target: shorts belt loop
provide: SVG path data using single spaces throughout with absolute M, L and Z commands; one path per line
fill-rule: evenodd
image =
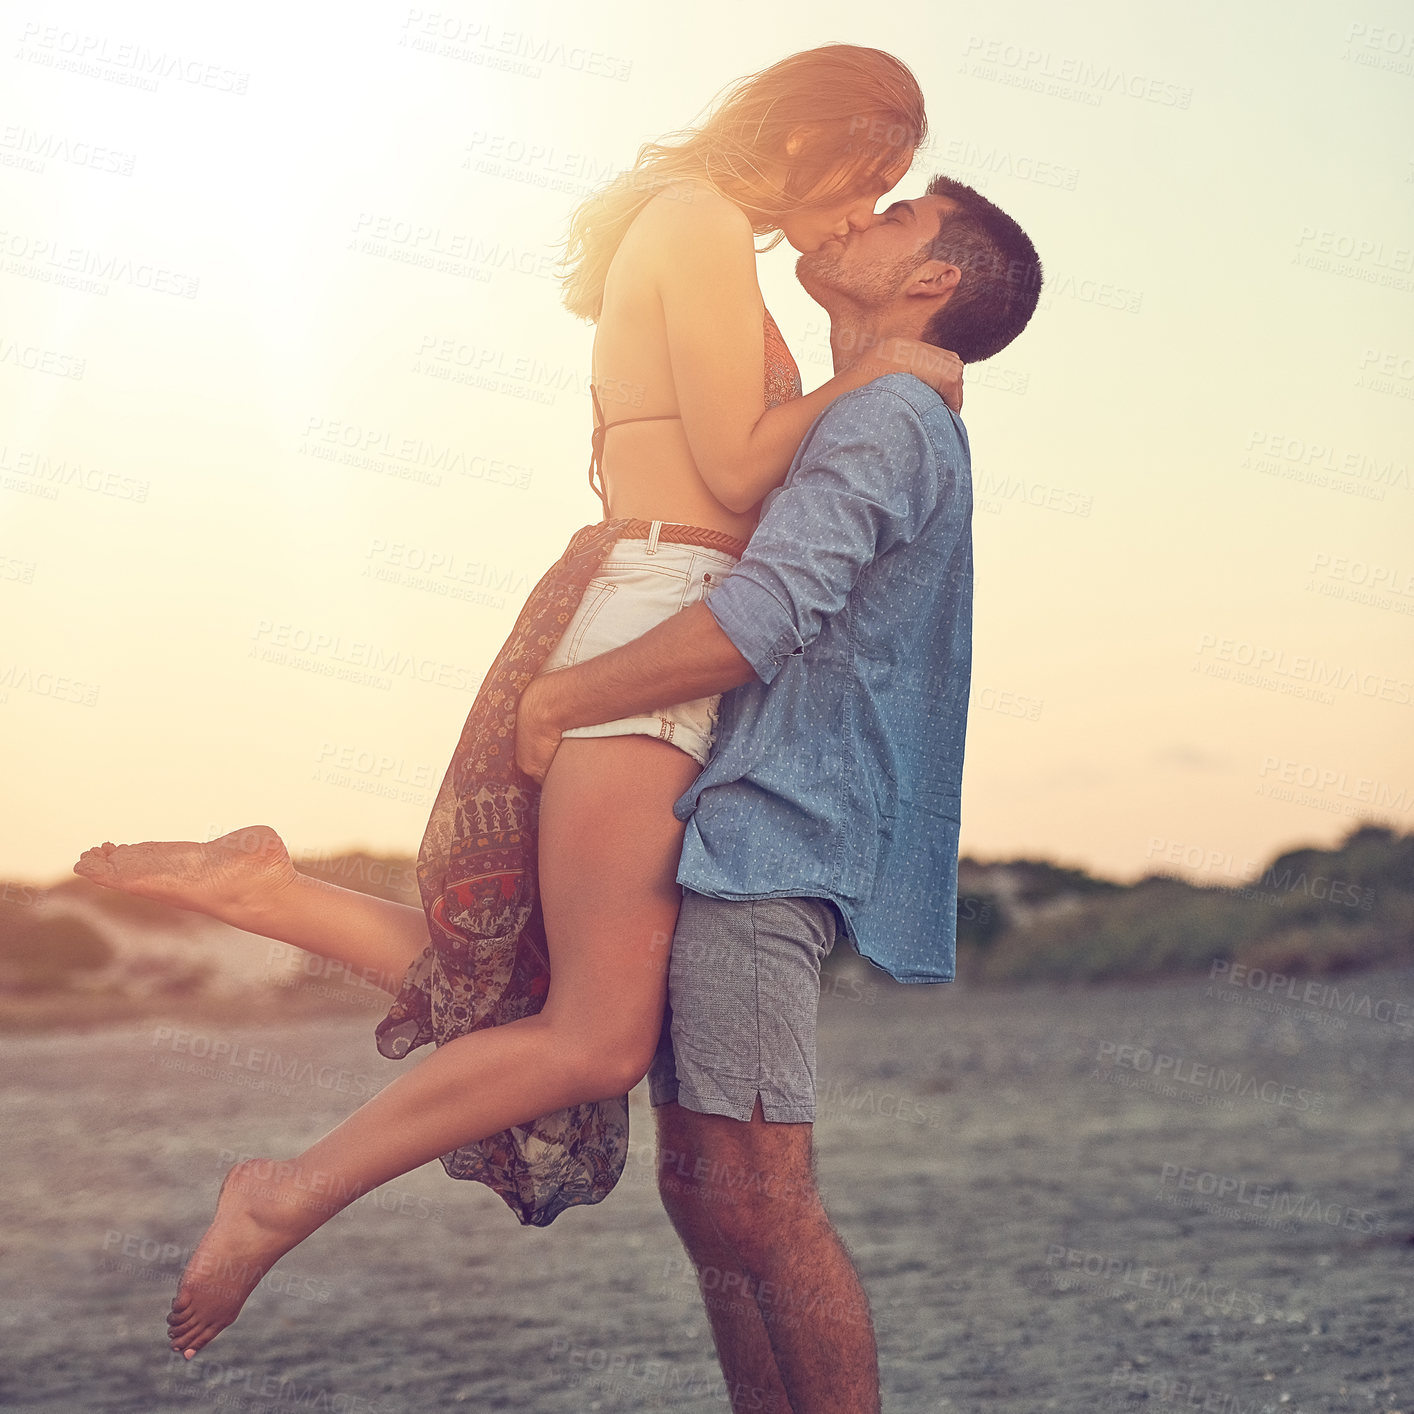
M 646 553 L 651 555 L 657 552 L 660 533 L 664 523 L 660 520 L 653 520 L 651 524 Z

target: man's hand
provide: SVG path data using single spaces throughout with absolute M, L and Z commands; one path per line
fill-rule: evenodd
M 657 704 L 688 702 L 732 689 L 758 676 L 717 622 L 705 602 L 700 601 L 655 625 L 637 639 L 569 666 L 539 674 L 521 692 L 516 720 L 516 765 L 529 777 L 542 785 L 565 730 L 657 712 Z
M 555 724 L 550 713 L 544 677 L 535 677 L 526 687 L 519 699 L 515 731 L 516 765 L 537 783 L 542 784 L 562 739 L 562 728 Z

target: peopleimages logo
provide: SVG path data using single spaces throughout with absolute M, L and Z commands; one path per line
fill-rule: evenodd
M 1046 1265 L 1062 1287 L 1066 1285 L 1066 1274 L 1073 1273 L 1101 1282 L 1114 1283 L 1112 1294 L 1148 1293 L 1166 1302 L 1192 1302 L 1200 1306 L 1218 1310 L 1225 1315 L 1236 1313 L 1263 1319 L 1267 1313 L 1261 1295 L 1256 1292 L 1245 1292 L 1222 1283 L 1178 1274 L 1170 1270 L 1138 1265 L 1131 1260 L 1100 1251 L 1070 1248 L 1062 1244 L 1053 1244 L 1047 1248 Z
M 1398 788 L 1372 778 L 1352 775 L 1348 770 L 1269 755 L 1265 757 L 1258 777 L 1265 781 L 1270 776 L 1275 778 L 1269 785 L 1291 785 L 1319 793 L 1332 793 L 1353 803 L 1406 814 L 1414 810 L 1414 796 L 1407 787 Z
M 1373 909 L 1377 891 L 1371 886 L 1361 886 L 1351 881 L 1335 879 L 1327 875 L 1285 868 L 1279 874 L 1274 866 L 1269 866 L 1260 879 L 1248 884 L 1232 886 L 1229 893 L 1262 901 L 1279 901 L 1290 894 L 1299 893 L 1318 901 L 1368 911 Z
M 1059 97 L 1075 97 L 1097 106 L 1108 93 L 1186 110 L 1192 102 L 1192 88 L 1107 64 L 1102 65 L 1082 57 L 1056 55 L 1046 49 L 971 35 L 964 51 L 962 73 L 975 77 L 998 80 L 1050 92 Z
M 588 77 L 599 77 L 626 83 L 634 67 L 631 60 L 548 35 L 505 29 L 498 25 L 442 12 L 410 8 L 402 24 L 398 44 L 403 47 L 538 79 L 551 66 Z
M 166 1280 L 178 1264 L 208 1278 L 218 1278 L 215 1288 L 223 1291 L 229 1281 L 232 1289 L 251 1281 L 266 1290 L 299 1299 L 328 1302 L 332 1288 L 328 1280 L 277 1269 L 261 1273 L 258 1267 L 235 1259 L 202 1252 L 198 1246 L 185 1247 L 135 1233 L 108 1230 L 101 1247 L 105 1255 L 100 1264 L 101 1271 L 119 1272 L 145 1280 Z
M 1278 686 L 1278 679 L 1285 679 L 1280 691 L 1300 695 L 1292 690 L 1297 687 L 1328 691 L 1325 700 L 1332 700 L 1328 690 L 1353 692 L 1361 696 L 1407 706 L 1414 702 L 1414 685 L 1411 681 L 1374 668 L 1369 663 L 1333 662 L 1312 654 L 1290 654 L 1285 647 L 1228 637 L 1205 631 L 1200 636 L 1193 669 L 1208 668 L 1210 676 L 1220 676 L 1261 686 Z
M 313 1085 L 362 1098 L 376 1094 L 383 1086 L 377 1079 L 330 1065 L 317 1065 L 302 1056 L 289 1057 L 265 1047 L 249 1047 L 243 1042 L 160 1025 L 153 1034 L 152 1047 L 207 1063 L 203 1066 L 186 1066 L 169 1058 L 153 1056 L 152 1061 L 167 1069 L 191 1069 L 194 1073 L 211 1074 L 223 1067 L 233 1072 L 268 1077 L 278 1077 L 279 1081 Z
M 176 1383 L 179 1394 L 188 1398 L 197 1394 L 210 1395 L 213 1405 L 226 1408 L 273 1411 L 281 1407 L 322 1411 L 332 1414 L 394 1414 L 403 1407 L 324 1386 L 303 1383 L 281 1376 L 213 1360 L 204 1353 L 204 1359 L 189 1361 L 175 1355 L 173 1365 L 164 1368 L 164 1374 Z
M 1167 1162 L 1161 1166 L 1160 1190 L 1171 1185 L 1183 1193 L 1215 1200 L 1211 1206 L 1189 1201 L 1180 1205 L 1222 1211 L 1218 1204 L 1243 1205 L 1274 1223 L 1285 1223 L 1284 1231 L 1295 1231 L 1291 1218 L 1369 1234 L 1383 1234 L 1388 1228 L 1387 1220 L 1369 1211 L 1322 1199 L 1315 1194 L 1294 1192 L 1279 1185 L 1257 1183 L 1246 1179 Z M 1237 1215 L 1240 1209 L 1222 1215 Z
M 1353 989 L 1343 992 L 1338 985 L 1312 980 L 1303 981 L 1278 972 L 1215 958 L 1210 966 L 1210 981 L 1220 981 L 1229 986 L 1287 999 L 1305 1006 L 1327 1009 L 1341 1016 L 1365 1019 L 1391 1025 L 1405 1036 L 1414 1034 L 1414 1005 L 1389 998 L 1374 998 L 1368 993 L 1362 994 Z
M 1199 1414 L 1274 1414 L 1278 1407 L 1263 1397 L 1253 1397 L 1248 1403 L 1234 1393 L 1196 1384 L 1191 1379 L 1168 1375 L 1158 1371 L 1122 1367 L 1111 1373 L 1110 1390 L 1121 1390 L 1120 1394 L 1111 1394 L 1104 1404 L 1092 1407 L 1102 1410 L 1122 1410 L 1131 1413 L 1137 1408 L 1184 1409 Z M 1282 1414 L 1302 1414 L 1295 1405 L 1280 1405 Z M 1142 1406 L 1137 1404 L 1134 1395 L 1139 1395 L 1151 1402 Z
M 1191 1087 L 1222 1096 L 1252 1099 L 1314 1114 L 1322 1112 L 1324 1100 L 1320 1092 L 1270 1080 L 1262 1081 L 1239 1070 L 1232 1070 L 1126 1043 L 1103 1041 L 1099 1047 L 1097 1062 L 1151 1076 L 1154 1080 Z M 1107 1078 L 1097 1068 L 1091 1078 Z
M 1408 463 L 1393 457 L 1382 457 L 1362 450 L 1337 447 L 1314 438 L 1292 435 L 1283 431 L 1255 430 L 1248 435 L 1242 467 L 1285 479 L 1308 480 L 1317 485 L 1330 485 L 1375 499 L 1383 499 L 1386 489 L 1412 490 Z
M 93 77 L 114 80 L 149 91 L 156 91 L 158 79 L 174 78 L 195 87 L 205 88 L 240 96 L 248 91 L 250 72 L 235 70 L 163 49 L 154 50 L 141 43 L 119 40 L 105 34 L 75 30 L 33 20 L 27 21 L 20 35 L 20 47 L 16 57 Z
M 167 294 L 182 298 L 196 298 L 200 284 L 199 277 L 90 247 L 73 245 L 59 237 L 8 230 L 0 230 L 0 254 L 7 259 L 6 272 L 26 276 L 50 283 L 73 285 L 92 293 L 107 294 L 109 281 L 152 293 Z

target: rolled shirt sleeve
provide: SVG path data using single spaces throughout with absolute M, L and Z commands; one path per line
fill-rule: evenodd
M 716 621 L 761 680 L 769 684 L 790 655 L 802 653 L 818 635 L 825 620 L 840 609 L 865 568 L 876 558 L 915 537 L 935 507 L 939 490 L 932 446 L 917 412 L 904 398 L 875 382 L 834 401 L 811 427 L 782 486 L 771 492 L 744 556 L 706 601 Z

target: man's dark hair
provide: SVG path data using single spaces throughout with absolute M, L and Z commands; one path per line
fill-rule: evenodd
M 947 303 L 928 321 L 920 336 L 924 342 L 954 351 L 965 364 L 988 358 L 1009 344 L 1025 327 L 1036 307 L 1042 283 L 1042 265 L 1031 241 L 1014 219 L 970 187 L 942 175 L 933 177 L 926 194 L 945 197 L 957 203 L 958 210 L 944 219 L 924 258 L 955 264 L 963 274 Z

